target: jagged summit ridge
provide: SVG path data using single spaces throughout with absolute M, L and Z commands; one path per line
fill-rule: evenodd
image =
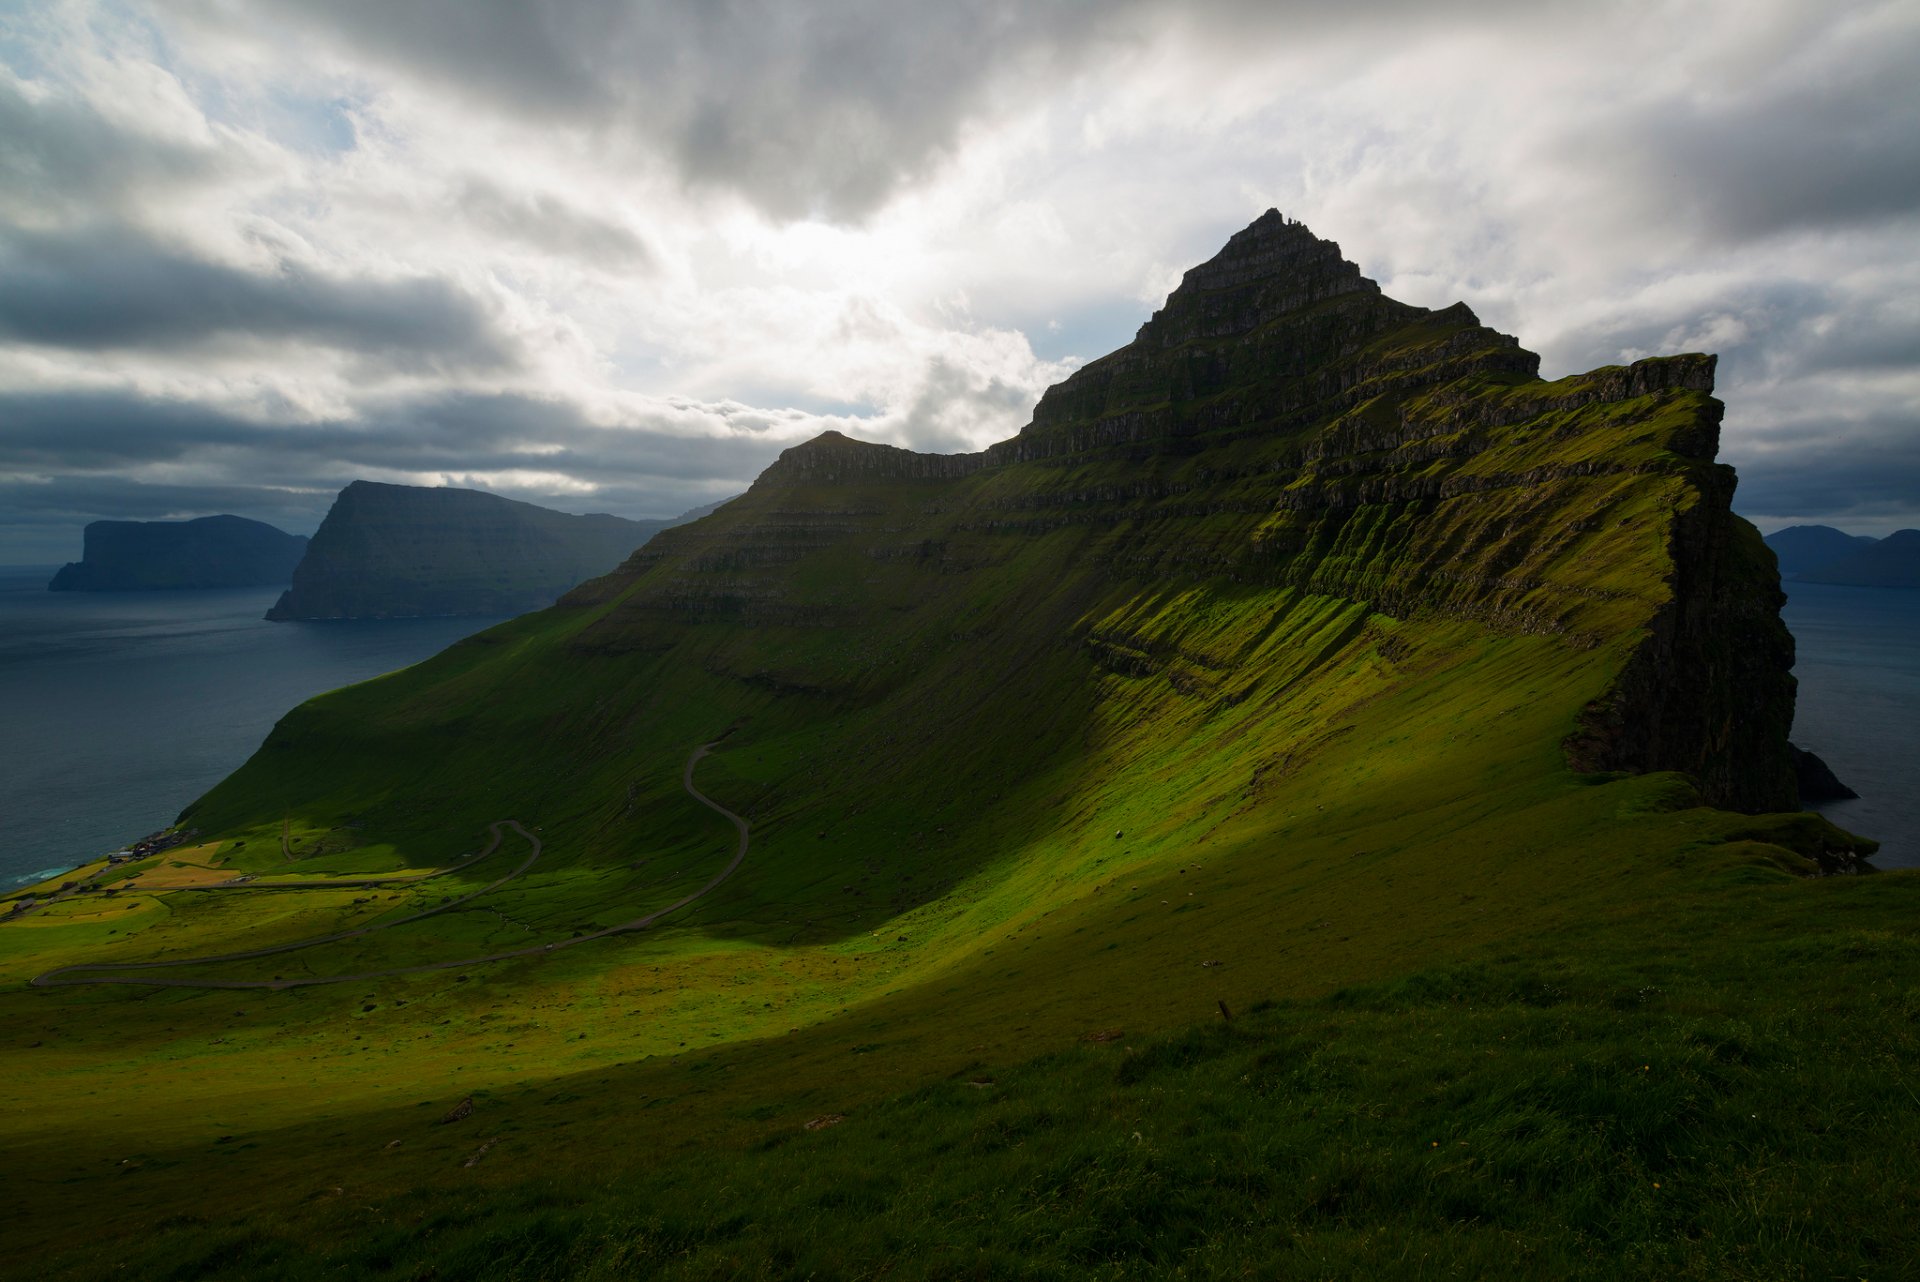
M 1354 288 L 1378 289 L 1375 283 L 1361 276 L 1356 265 L 1341 258 L 1338 244 L 1318 238 L 1303 223 L 1286 217 L 1271 207 L 1246 227 L 1233 234 L 1215 257 L 1187 270 L 1175 295 L 1197 290 L 1213 290 L 1286 274 L 1300 275 L 1302 267 L 1311 263 L 1316 273 L 1347 278 Z
M 1186 271 L 1164 306 L 1140 327 L 1134 343 L 1171 347 L 1203 337 L 1248 329 L 1286 313 L 1352 293 L 1380 297 L 1379 286 L 1343 257 L 1337 243 L 1318 238 L 1303 224 L 1286 218 L 1271 208 L 1247 227 L 1234 234 L 1215 257 Z
M 1186 451 L 1189 437 L 1222 432 L 1287 432 L 1383 395 L 1400 395 L 1477 373 L 1537 379 L 1539 359 L 1510 336 L 1483 326 L 1465 302 L 1435 312 L 1390 299 L 1328 240 L 1320 239 L 1305 225 L 1271 209 L 1232 236 L 1216 256 L 1191 269 L 1128 345 L 1087 365 L 1047 390 L 1019 434 L 977 453 L 937 455 L 856 441 L 832 430 L 787 451 L 763 476 L 764 482 L 841 478 L 948 479 L 1013 462 L 1072 457 L 1117 444 Z M 1406 331 L 1414 337 L 1394 350 L 1371 350 L 1384 337 Z

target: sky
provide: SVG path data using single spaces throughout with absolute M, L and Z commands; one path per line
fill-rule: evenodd
M 1547 378 L 1675 350 L 1719 352 L 1724 454 L 1742 474 L 1736 506 L 1764 529 L 1818 522 L 1876 535 L 1920 522 L 1920 5 L 1894 3 L 1223 0 L 837 0 L 165 0 L 0 0 L 0 564 L 49 564 L 77 558 L 85 522 L 239 513 L 307 534 L 350 479 L 477 487 L 570 511 L 667 516 L 740 491 L 784 448 L 827 429 L 924 450 L 972 450 L 1018 432 L 1044 388 L 1127 341 L 1189 268 L 1269 206 L 1308 223 L 1398 299 L 1435 308 L 1459 300 L 1542 356 Z

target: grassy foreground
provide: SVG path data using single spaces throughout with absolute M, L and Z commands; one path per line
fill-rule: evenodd
M 1742 816 L 1700 807 L 1678 776 L 1599 779 L 1571 774 L 1550 746 L 1565 700 L 1513 700 L 1493 719 L 1460 716 L 1483 693 L 1457 667 L 1420 677 L 1368 733 L 1341 736 L 1289 777 L 1288 805 L 1173 807 L 1221 750 L 1199 743 L 1187 774 L 1135 702 L 1116 696 L 1109 752 L 1153 762 L 1178 785 L 1157 796 L 1145 771 L 1090 775 L 1024 831 L 998 814 L 999 840 L 1025 843 L 922 899 L 841 909 L 940 868 L 883 861 L 891 838 L 840 849 L 872 895 L 832 887 L 812 924 L 765 892 L 767 879 L 805 906 L 810 880 L 780 852 L 820 844 L 817 815 L 762 814 L 759 884 L 730 889 L 657 934 L 492 967 L 272 993 L 95 988 L 7 991 L 8 1276 L 201 1278 L 1190 1276 L 1899 1277 L 1920 1246 L 1908 1208 L 1920 1189 L 1920 898 L 1912 874 L 1812 880 L 1805 851 L 1839 838 L 1812 816 Z M 285 935 L 408 904 L 346 890 L 233 896 L 132 895 L 129 907 L 74 900 L 0 931 L 15 984 L 52 962 L 115 955 L 108 931 L 145 930 L 178 946 Z M 629 905 L 653 892 L 562 859 L 496 905 L 274 962 L 319 971 L 568 930 L 615 883 Z M 702 877 L 726 852 L 725 824 L 684 799 L 650 855 Z M 1461 661 L 1573 680 L 1553 646 L 1515 639 Z M 753 742 L 732 740 L 701 783 L 742 807 L 756 791 Z M 1344 788 L 1358 771 L 1391 772 L 1390 791 Z
M 1905 875 L 1808 883 L 1766 870 L 1751 850 L 1704 849 L 1684 874 L 1636 868 L 1664 886 L 1658 911 L 1621 911 L 1545 939 L 1520 937 L 1457 964 L 1310 997 L 1252 998 L 1264 984 L 1236 959 L 1184 982 L 1195 1022 L 1182 1027 L 1080 994 L 1092 1025 L 1070 1040 L 1041 1012 L 1017 1032 L 975 1001 L 907 993 L 813 1035 L 496 1087 L 463 1123 L 438 1124 L 445 1099 L 171 1148 L 135 1147 L 134 1167 L 69 1173 L 63 1192 L 96 1192 L 87 1212 L 103 1226 L 154 1216 L 140 1237 L 84 1246 L 49 1271 L 24 1225 L 11 1233 L 19 1276 L 286 1277 L 1174 1276 L 1903 1277 L 1920 1247 L 1909 1208 L 1920 1189 L 1920 1111 L 1912 1097 L 1920 1051 L 1920 881 Z M 1213 999 L 1235 1006 L 1232 1023 L 1199 1009 Z M 193 1197 L 167 1184 L 191 1171 Z

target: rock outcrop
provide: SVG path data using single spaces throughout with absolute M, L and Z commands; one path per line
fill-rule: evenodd
M 1812 752 L 1790 744 L 1789 751 L 1798 787 L 1799 798 L 1803 804 L 1842 800 L 1857 799 L 1859 794 L 1839 779 L 1825 761 Z
M 570 515 L 478 491 L 404 486 L 356 480 L 340 493 L 292 576 L 292 585 L 265 617 L 272 620 L 289 620 L 512 615 L 543 607 L 579 582 L 608 570 L 675 520 L 630 520 L 609 515 Z
M 51 591 L 111 591 L 163 589 L 207 589 L 270 586 L 288 583 L 309 542 L 305 536 L 291 535 L 262 522 L 225 514 L 178 522 L 95 521 L 85 527 L 82 560 L 66 564 L 47 585 Z

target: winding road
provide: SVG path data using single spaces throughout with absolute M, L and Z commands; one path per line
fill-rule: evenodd
M 716 746 L 717 740 L 695 749 L 683 771 L 683 787 L 692 798 L 728 819 L 739 832 L 733 859 L 701 888 L 660 909 L 633 920 L 560 941 L 460 959 L 326 977 L 260 980 L 173 979 L 145 974 L 172 967 L 236 961 L 281 954 L 369 934 L 450 911 L 521 876 L 541 857 L 542 841 L 516 820 L 498 820 L 490 824 L 491 841 L 477 858 L 460 867 L 468 867 L 491 854 L 502 841 L 502 828 L 511 828 L 531 845 L 530 854 L 517 868 L 492 883 L 451 902 L 392 921 L 259 949 L 148 962 L 81 963 L 46 971 L 28 981 L 35 987 L 101 984 L 212 989 L 279 989 L 351 982 L 466 967 L 525 956 L 547 954 L 609 936 L 643 930 L 709 894 L 733 875 L 745 858 L 750 842 L 750 822 L 701 793 L 693 782 L 694 766 Z M 201 891 L 266 889 L 270 886 L 228 885 L 195 888 Z M 349 883 L 320 883 L 330 887 Z

